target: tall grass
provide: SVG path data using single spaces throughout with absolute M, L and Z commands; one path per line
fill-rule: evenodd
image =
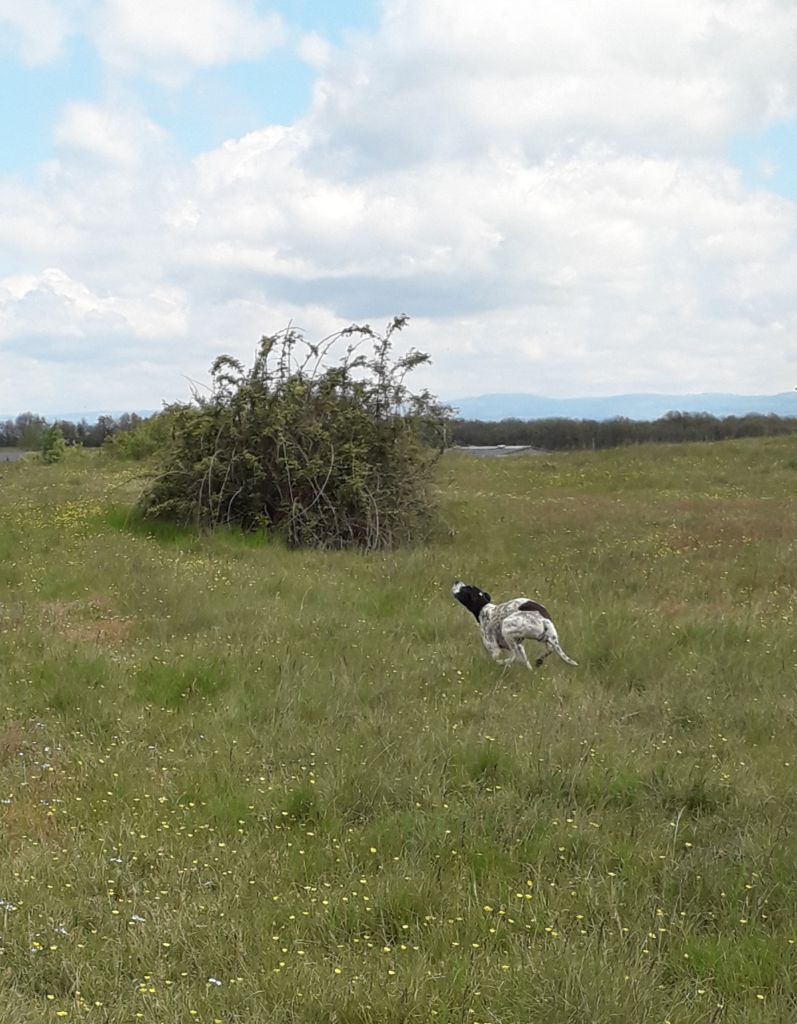
M 784 1022 L 796 1019 L 797 919 L 795 557 L 797 526 L 793 441 L 776 439 L 484 462 L 453 455 L 441 463 L 438 486 L 451 533 L 422 549 L 387 555 L 297 553 L 230 534 L 205 537 L 143 526 L 128 515 L 141 481 L 110 460 L 72 458 L 64 466 L 0 465 L 0 1017 L 18 1024 L 47 1021 L 347 1024 L 585 1022 Z M 478 583 L 499 598 L 524 594 L 544 600 L 578 669 L 549 660 L 538 673 L 496 667 L 481 650 L 474 624 L 448 593 L 457 576 Z

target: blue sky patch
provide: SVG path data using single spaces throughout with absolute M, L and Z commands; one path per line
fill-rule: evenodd
M 792 200 L 797 200 L 797 118 L 774 124 L 764 133 L 736 139 L 731 148 L 729 160 L 742 171 L 745 184 L 754 189 L 774 192 Z
M 283 0 L 275 5 L 258 4 L 259 11 L 281 13 L 289 35 L 286 44 L 257 60 L 235 61 L 223 67 L 196 71 L 182 88 L 166 89 L 140 76 L 115 77 L 112 90 L 139 106 L 143 113 L 170 133 L 181 150 L 192 156 L 269 124 L 291 124 L 304 114 L 311 100 L 316 72 L 297 56 L 296 48 L 302 36 L 315 32 L 335 45 L 344 44 L 349 33 L 376 28 L 381 6 L 374 0 L 337 0 L 333 3 L 316 0 Z M 97 53 L 86 35 L 68 38 L 62 55 L 54 62 L 36 67 L 26 67 L 7 46 L 0 54 L 0 173 L 27 176 L 33 174 L 37 166 L 54 154 L 53 133 L 68 102 L 104 103 L 111 85 Z
M 87 40 L 73 40 L 66 53 L 56 63 L 30 68 L 6 58 L 0 61 L 0 173 L 29 174 L 44 160 L 53 155 L 53 131 L 61 117 L 66 104 L 70 102 L 97 102 L 101 97 L 103 86 L 103 69 L 98 56 Z

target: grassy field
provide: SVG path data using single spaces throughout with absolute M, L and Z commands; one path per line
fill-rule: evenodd
M 0 1020 L 21 1024 L 66 1020 L 118 1024 L 401 1024 L 607 1024 L 748 1024 L 797 1021 L 797 642 L 794 629 L 797 555 L 797 454 L 793 439 L 774 439 L 489 461 L 451 455 L 440 464 L 439 489 L 450 532 L 425 549 L 383 556 L 293 553 L 271 543 L 138 529 L 127 514 L 140 483 L 130 466 L 73 455 L 63 466 L 0 464 Z M 474 622 L 448 593 L 457 576 L 484 586 L 498 599 L 524 594 L 548 605 L 576 670 L 552 657 L 539 672 L 496 667 L 482 650 Z

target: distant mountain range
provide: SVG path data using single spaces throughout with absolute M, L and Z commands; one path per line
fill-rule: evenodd
M 557 418 L 605 420 L 619 416 L 642 421 L 658 419 L 669 412 L 706 413 L 719 417 L 752 413 L 797 417 L 797 389 L 793 391 L 769 395 L 747 395 L 712 393 L 680 395 L 645 393 L 595 397 L 582 397 L 558 399 L 529 394 L 491 394 L 447 400 L 461 418 L 494 421 L 511 418 L 526 420 Z M 84 418 L 88 423 L 95 423 L 100 415 L 109 415 L 116 419 L 126 411 L 132 411 L 143 417 L 151 416 L 155 410 L 103 410 L 44 414 L 49 421 L 62 420 L 77 422 Z M 17 414 L 0 414 L 0 421 L 14 419 Z
M 449 404 L 457 410 L 460 418 L 494 421 L 511 418 L 526 420 L 557 418 L 604 420 L 619 417 L 642 421 L 655 420 L 672 411 L 692 413 L 708 413 L 716 417 L 737 416 L 753 413 L 797 417 L 797 390 L 773 395 L 747 395 L 712 393 L 677 395 L 645 393 L 608 396 L 555 399 L 528 394 L 491 394 L 450 400 Z

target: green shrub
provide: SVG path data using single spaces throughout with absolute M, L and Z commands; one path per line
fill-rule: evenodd
M 45 429 L 42 435 L 40 452 L 42 461 L 46 464 L 55 464 L 64 460 L 66 448 L 65 441 L 61 430 L 58 425 L 53 425 Z
M 291 546 L 374 549 L 394 547 L 423 537 L 435 518 L 428 484 L 431 467 L 444 447 L 448 411 L 425 391 L 414 395 L 404 383 L 409 372 L 429 359 L 415 350 L 397 359 L 392 356 L 392 337 L 408 320 L 397 316 L 380 336 L 368 326 L 353 325 L 317 345 L 306 342 L 301 332 L 292 328 L 261 340 L 253 367 L 248 370 L 228 355 L 218 357 L 211 368 L 213 383 L 210 397 L 195 395 L 192 403 L 170 407 L 171 431 L 162 452 L 161 470 L 141 499 L 140 509 L 146 517 L 211 528 L 234 525 L 249 531 L 269 529 L 282 533 Z M 347 346 L 339 362 L 329 365 L 335 345 Z M 370 343 L 370 355 L 358 351 L 365 342 Z
M 168 443 L 172 422 L 172 410 L 168 408 L 163 411 L 143 420 L 133 430 L 119 430 L 108 436 L 103 443 L 103 450 L 112 456 L 125 459 L 140 460 L 153 456 Z

